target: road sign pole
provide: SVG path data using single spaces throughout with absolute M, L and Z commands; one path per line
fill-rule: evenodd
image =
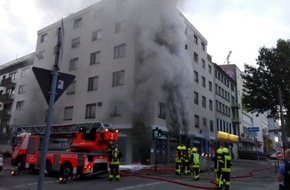
M 47 114 L 47 119 L 45 131 L 45 136 L 43 145 L 42 150 L 40 164 L 40 170 L 39 174 L 37 190 L 43 190 L 44 170 L 45 172 L 46 159 L 47 149 L 48 151 L 49 138 L 51 131 L 52 120 L 53 114 L 53 109 L 55 100 L 56 88 L 58 74 L 59 68 L 58 64 L 59 60 L 60 49 L 62 41 L 60 31 L 61 33 L 62 28 L 62 27 L 58 29 L 58 35 L 56 49 L 54 66 L 52 75 L 51 88 L 49 102 L 49 106 Z

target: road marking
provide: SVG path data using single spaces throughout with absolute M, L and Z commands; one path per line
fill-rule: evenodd
M 141 185 L 131 186 L 122 188 L 114 189 L 117 190 L 124 190 L 133 189 L 141 187 L 149 186 L 156 185 L 161 183 L 163 182 L 153 182 L 155 183 L 150 183 Z

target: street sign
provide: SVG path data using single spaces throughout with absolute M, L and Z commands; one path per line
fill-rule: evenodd
M 48 104 L 49 102 L 50 93 L 51 87 L 52 75 L 52 71 L 50 70 L 45 69 L 36 67 L 32 67 L 32 69 L 34 73 L 40 87 L 44 95 L 47 102 Z M 75 76 L 74 75 L 58 72 L 57 83 L 55 99 L 55 103 L 57 100 L 71 83 L 72 83 L 75 78 Z
M 249 127 L 248 130 L 250 132 L 259 132 L 259 127 Z

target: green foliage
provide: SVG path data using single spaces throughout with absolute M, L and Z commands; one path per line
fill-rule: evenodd
M 278 98 L 278 87 L 281 87 L 282 93 L 283 107 L 288 111 L 290 107 L 289 105 L 290 91 L 290 40 L 284 41 L 286 40 L 278 39 L 276 47 L 268 48 L 264 47 L 260 48 L 258 57 L 256 61 L 257 67 L 245 65 L 245 70 L 242 76 L 244 81 L 243 100 L 243 107 L 246 111 L 250 112 L 254 112 L 263 113 L 267 111 L 271 111 L 269 117 L 278 118 L 279 99 Z

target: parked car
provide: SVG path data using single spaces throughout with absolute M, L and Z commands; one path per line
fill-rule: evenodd
M 269 157 L 272 159 L 284 159 L 284 151 L 278 151 L 276 152 Z
M 4 154 L 0 153 L 0 173 L 2 171 L 3 167 L 3 155 Z

